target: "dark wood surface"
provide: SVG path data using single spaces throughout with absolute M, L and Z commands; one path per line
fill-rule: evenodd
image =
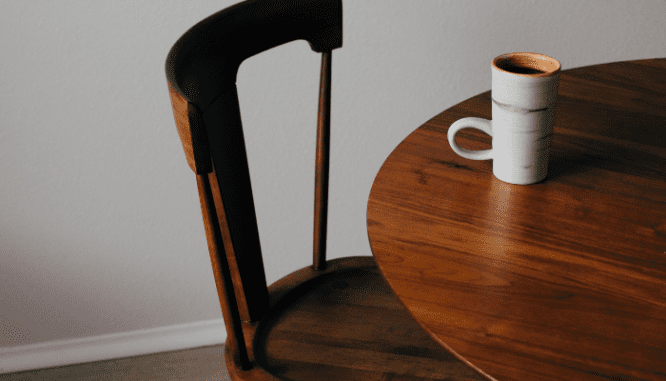
M 473 161 L 457 156 L 448 145 L 446 133 L 452 122 L 464 117 L 491 118 L 490 91 L 477 95 L 439 114 L 410 134 L 388 157 L 376 177 L 369 198 L 367 213 L 368 233 L 372 251 L 385 278 L 412 316 L 441 344 L 492 380 L 666 380 L 666 58 L 601 64 L 561 72 L 548 179 L 535 185 L 510 185 L 492 176 L 492 161 Z M 461 146 L 472 149 L 490 148 L 490 136 L 467 128 L 457 135 Z
M 271 313 L 259 323 L 243 322 L 243 329 L 251 356 L 252 368 L 244 371 L 234 364 L 232 351 L 228 350 L 225 356 L 231 378 L 235 380 L 260 381 L 291 380 L 334 381 L 453 381 L 484 380 L 484 378 L 442 347 L 419 326 L 400 303 L 382 277 L 373 257 L 347 257 L 328 261 L 326 270 L 317 271 L 310 267 L 299 270 L 269 286 Z

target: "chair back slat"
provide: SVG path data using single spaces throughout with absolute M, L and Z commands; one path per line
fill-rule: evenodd
M 235 87 L 218 97 L 202 116 L 206 126 L 215 176 L 210 185 L 214 191 L 215 201 L 220 226 L 241 316 L 244 321 L 256 321 L 262 318 L 268 308 L 268 296 L 253 198 L 243 132 L 241 126 L 240 111 Z
M 265 315 L 269 308 L 266 282 L 250 179 L 237 92 L 235 83 L 239 66 L 247 58 L 276 46 L 298 39 L 306 39 L 315 52 L 328 52 L 342 45 L 342 0 L 247 0 L 214 14 L 192 27 L 174 45 L 167 56 L 166 70 L 177 127 L 189 165 L 198 176 L 209 172 L 210 188 L 214 203 L 219 231 L 223 244 L 239 315 L 243 321 L 258 321 Z
M 219 225 L 210 179 L 215 177 L 211 174 L 197 174 L 197 183 L 200 196 L 200 201 L 211 262 L 219 299 L 227 332 L 229 337 L 227 343 L 233 345 L 234 360 L 235 364 L 242 369 L 249 369 L 251 366 L 247 348 L 242 330 L 241 318 L 237 306 L 232 279 Z

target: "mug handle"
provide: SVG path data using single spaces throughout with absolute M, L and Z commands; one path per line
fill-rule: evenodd
M 450 127 L 447 134 L 450 145 L 453 151 L 464 158 L 475 160 L 485 160 L 493 158 L 492 149 L 475 151 L 466 149 L 459 146 L 455 141 L 455 134 L 461 129 L 470 127 L 478 129 L 492 136 L 492 121 L 485 119 L 473 117 L 468 117 L 455 121 Z

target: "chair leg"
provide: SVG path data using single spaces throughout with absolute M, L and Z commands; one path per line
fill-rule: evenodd
M 314 225 L 313 264 L 313 268 L 318 271 L 322 271 L 326 269 L 326 245 L 327 223 L 328 195 L 329 165 L 330 135 L 330 114 L 331 92 L 331 61 L 332 51 L 322 53 L 319 100 L 315 178 L 315 202 Z

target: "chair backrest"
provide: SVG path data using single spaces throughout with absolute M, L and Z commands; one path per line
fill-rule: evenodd
M 240 321 L 259 321 L 268 311 L 268 297 L 240 114 L 236 83 L 238 68 L 246 58 L 284 43 L 299 39 L 307 40 L 314 51 L 322 53 L 322 79 L 319 116 L 316 203 L 321 204 L 315 217 L 315 246 L 325 247 L 326 212 L 328 176 L 328 140 L 330 93 L 331 51 L 342 46 L 342 0 L 248 0 L 225 9 L 201 21 L 185 33 L 170 50 L 166 63 L 166 71 L 175 120 L 188 163 L 197 176 L 202 209 L 210 253 L 228 333 L 237 337 L 237 341 L 243 341 L 238 327 L 232 327 Z M 316 257 L 323 257 L 323 250 L 321 254 L 315 253 L 315 268 L 323 268 L 325 260 L 321 263 Z

